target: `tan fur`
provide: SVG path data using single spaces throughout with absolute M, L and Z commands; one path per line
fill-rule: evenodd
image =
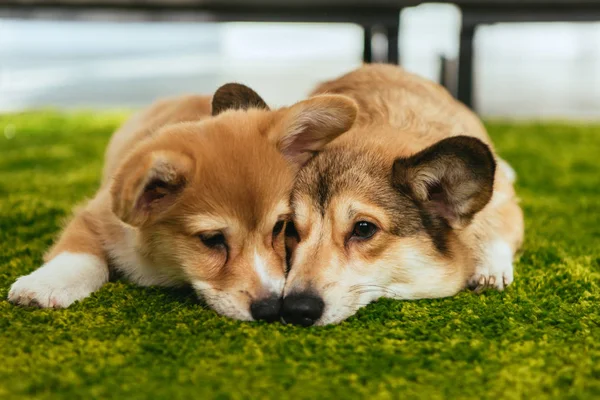
M 211 96 L 186 95 L 159 100 L 147 108 L 133 116 L 120 128 L 112 136 L 105 154 L 105 166 L 103 174 L 103 183 L 105 183 L 128 152 L 141 141 L 150 137 L 160 128 L 166 125 L 186 121 L 198 121 L 207 118 L 211 115 Z
M 227 109 L 227 98 L 219 99 L 220 114 L 211 117 L 211 97 L 183 96 L 160 101 L 134 116 L 114 133 L 106 152 L 106 162 L 102 184 L 95 197 L 77 212 L 46 257 L 47 264 L 28 276 L 20 278 L 9 293 L 9 300 L 19 304 L 47 307 L 65 307 L 95 290 L 106 281 L 109 267 L 115 269 L 136 284 L 170 286 L 191 284 L 210 306 L 220 313 L 237 319 L 252 320 L 251 304 L 264 299 L 281 297 L 285 276 L 284 234 L 273 235 L 274 225 L 290 218 L 289 194 L 300 163 L 351 126 L 356 116 L 356 107 L 353 102 L 340 96 L 320 96 L 277 111 L 255 108 L 244 109 L 244 102 L 235 102 L 236 110 Z M 227 92 L 228 97 L 241 89 L 248 98 L 259 98 L 251 89 L 233 83 Z M 69 281 L 69 274 L 93 275 L 93 282 Z M 219 235 L 226 238 L 226 244 L 209 245 L 207 241 Z M 83 269 L 71 263 L 86 263 Z M 54 280 L 52 271 L 59 271 Z
M 339 137 L 331 146 L 354 146 L 366 144 L 376 146 L 383 156 L 390 160 L 398 157 L 411 155 L 445 138 L 458 135 L 473 136 L 493 148 L 493 144 L 479 118 L 463 104 L 458 102 L 442 87 L 432 82 L 393 66 L 385 65 L 370 65 L 330 82 L 319 85 L 312 95 L 327 93 L 343 94 L 352 98 L 359 104 L 359 112 L 357 122 L 352 130 Z M 497 168 L 494 185 L 494 199 L 503 198 L 501 202 L 497 204 L 493 201 L 477 215 L 475 223 L 463 233 L 465 243 L 477 241 L 476 237 L 484 237 L 495 236 L 499 228 L 515 253 L 523 241 L 523 217 L 514 191 L 513 184 L 503 168 Z
M 491 142 L 482 123 L 471 111 L 456 101 L 440 86 L 395 67 L 387 65 L 366 65 L 340 78 L 319 85 L 312 95 L 338 94 L 350 97 L 359 105 L 359 113 L 354 128 L 327 146 L 329 150 L 322 154 L 300 174 L 294 193 L 295 222 L 301 241 L 292 245 L 294 252 L 285 290 L 285 296 L 305 291 L 323 297 L 325 312 L 316 324 L 336 323 L 350 315 L 361 306 L 381 296 L 406 299 L 449 296 L 461 290 L 470 282 L 485 278 L 484 285 L 504 287 L 482 271 L 481 265 L 489 262 L 489 248 L 495 243 L 507 243 L 513 256 L 523 241 L 523 218 L 506 168 L 496 168 L 492 199 L 473 219 L 457 225 L 448 237 L 448 250 L 445 255 L 436 250 L 430 237 L 422 233 L 395 235 L 389 233 L 392 228 L 386 218 L 390 211 L 372 201 L 373 195 L 391 196 L 383 189 L 373 184 L 390 178 L 374 179 L 381 174 L 390 175 L 394 160 L 412 155 L 446 138 L 461 135 L 475 137 L 491 147 Z M 369 241 L 344 241 L 355 223 L 362 220 L 371 221 L 383 228 Z M 315 189 L 321 168 L 330 168 L 334 175 L 320 192 Z M 322 214 L 318 210 L 318 198 L 324 190 L 333 195 Z M 356 153 L 349 163 L 342 155 Z M 337 169 L 339 163 L 348 163 Z

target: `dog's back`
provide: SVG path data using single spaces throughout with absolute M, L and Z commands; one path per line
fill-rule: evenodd
M 491 141 L 478 117 L 465 106 L 455 100 L 443 87 L 416 75 L 410 73 L 396 66 L 381 64 L 375 64 L 364 66 L 337 79 L 323 83 L 314 91 L 313 95 L 329 93 L 345 95 L 355 100 L 359 106 L 359 112 L 355 129 L 339 138 L 335 143 L 378 142 L 387 147 L 394 145 L 396 154 L 398 147 L 407 147 L 408 153 L 413 153 L 451 136 L 462 135 L 476 137 L 491 146 Z M 378 129 L 364 129 L 370 127 Z
M 183 95 L 162 99 L 155 102 L 148 107 L 136 113 L 119 128 L 112 136 L 105 153 L 105 164 L 103 174 L 103 183 L 107 182 L 109 177 L 114 173 L 115 169 L 128 152 L 142 141 L 150 137 L 162 127 L 166 125 L 182 122 L 199 121 L 211 116 L 211 96 L 191 95 Z

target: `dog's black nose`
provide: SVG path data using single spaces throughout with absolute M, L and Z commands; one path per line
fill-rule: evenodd
M 285 323 L 289 323 L 297 325 L 307 326 L 311 326 L 320 318 L 323 313 L 324 307 L 324 303 L 322 299 L 314 294 L 302 293 L 292 294 L 284 298 L 283 303 L 281 316 Z
M 250 308 L 252 317 L 256 320 L 263 320 L 269 322 L 273 322 L 279 320 L 282 299 L 278 297 L 270 297 L 263 299 L 259 300 L 252 303 Z

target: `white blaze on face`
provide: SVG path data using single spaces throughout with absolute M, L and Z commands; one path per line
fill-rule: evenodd
M 319 249 L 319 245 L 323 240 L 322 236 L 327 235 L 321 218 L 316 216 L 312 223 L 312 227 L 308 236 L 302 238 L 294 250 L 293 258 L 293 262 L 285 280 L 285 289 L 284 296 L 296 291 L 301 291 L 307 288 L 309 282 L 317 278 L 314 274 L 320 275 L 322 271 L 316 268 L 314 264 L 309 264 L 309 257 L 315 254 Z M 326 260 L 319 259 L 325 265 L 327 265 Z
M 281 294 L 285 283 L 283 276 L 279 277 L 274 277 L 269 271 L 268 265 L 264 259 L 260 256 L 255 249 L 253 260 L 254 269 L 263 287 L 274 294 Z

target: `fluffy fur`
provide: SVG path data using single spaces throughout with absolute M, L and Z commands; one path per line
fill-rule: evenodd
M 114 134 L 106 152 L 106 161 L 102 183 L 95 197 L 78 210 L 46 257 L 46 263 L 39 269 L 15 282 L 9 293 L 9 301 L 20 305 L 46 307 L 65 307 L 88 296 L 107 281 L 112 268 L 139 285 L 181 286 L 192 285 L 203 299 L 219 313 L 237 319 L 278 319 L 279 305 L 285 278 L 285 252 L 282 228 L 291 213 L 288 201 L 294 178 L 301 165 L 330 141 L 351 127 L 357 114 L 354 102 L 342 96 L 319 96 L 283 109 L 271 111 L 257 94 L 243 85 L 228 84 L 216 92 L 213 97 L 185 96 L 161 101 L 133 117 Z
M 360 106 L 356 125 L 309 162 L 299 175 L 292 194 L 295 231 L 289 235 L 288 244 L 292 251 L 291 266 L 284 292 L 283 317 L 286 321 L 306 325 L 336 323 L 350 316 L 359 308 L 380 297 L 411 299 L 451 296 L 469 285 L 479 292 L 487 287 L 501 290 L 513 281 L 512 259 L 523 239 L 523 218 L 513 189 L 514 171 L 494 154 L 492 144 L 480 120 L 468 109 L 456 101 L 440 86 L 392 66 L 369 65 L 319 86 L 313 95 L 334 94 L 348 96 Z

